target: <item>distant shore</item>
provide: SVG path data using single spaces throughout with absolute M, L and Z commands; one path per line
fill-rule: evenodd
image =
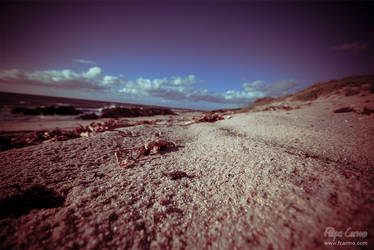
M 171 112 L 189 112 L 194 110 L 180 108 L 166 107 L 151 105 L 145 105 L 126 103 L 103 101 L 79 99 L 60 97 L 43 96 L 26 94 L 21 94 L 0 92 L 0 121 L 2 122 L 6 121 L 25 122 L 34 121 L 38 122 L 51 121 L 66 121 L 78 119 L 94 119 L 102 117 L 105 118 L 127 117 L 123 114 L 128 112 L 128 117 L 145 116 L 149 115 L 168 114 L 161 111 L 167 110 Z M 120 113 L 114 112 L 103 114 L 103 110 L 109 110 L 112 109 L 123 109 Z

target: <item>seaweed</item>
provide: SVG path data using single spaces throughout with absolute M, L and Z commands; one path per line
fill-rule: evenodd
M 82 112 L 71 106 L 57 106 L 59 107 L 53 106 L 48 106 L 46 107 L 37 107 L 35 108 L 17 107 L 11 110 L 13 114 L 36 115 L 74 115 L 81 114 Z
M 103 109 L 102 111 L 101 118 L 111 118 L 132 117 L 149 116 L 162 115 L 175 115 L 177 114 L 170 109 L 168 108 L 132 108 L 114 107 L 116 108 L 111 108 Z
M 172 142 L 171 142 L 163 140 L 156 140 L 145 144 L 145 145 L 140 147 L 135 150 L 135 157 L 131 156 L 133 155 L 128 156 L 125 160 L 121 160 L 117 153 L 118 152 L 115 152 L 115 156 L 117 165 L 121 168 L 126 168 L 130 167 L 135 163 L 142 157 L 144 156 L 156 154 L 171 148 L 175 148 L 177 146 Z
M 343 107 L 338 109 L 337 109 L 332 112 L 337 113 L 341 113 L 352 112 L 356 111 L 352 108 L 350 107 Z

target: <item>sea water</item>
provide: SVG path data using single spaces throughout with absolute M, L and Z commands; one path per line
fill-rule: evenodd
M 128 108 L 137 107 L 147 107 L 143 105 L 102 101 L 78 99 L 59 97 L 42 96 L 26 94 L 20 94 L 0 92 L 0 121 L 31 121 L 54 120 L 69 120 L 79 118 L 80 115 L 91 113 L 95 113 L 100 116 L 100 112 L 103 108 L 116 107 L 124 107 Z M 39 107 L 47 107 L 50 106 L 71 106 L 83 113 L 76 115 L 36 115 L 14 114 L 13 115 L 12 110 L 17 107 L 22 107 L 32 109 Z

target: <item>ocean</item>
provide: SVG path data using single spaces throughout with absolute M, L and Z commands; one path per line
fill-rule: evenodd
M 91 113 L 96 113 L 98 116 L 103 108 L 114 107 L 124 107 L 128 108 L 143 107 L 151 107 L 148 105 L 142 105 L 125 103 L 101 101 L 78 99 L 59 97 L 42 96 L 36 95 L 10 93 L 0 92 L 0 121 L 32 121 L 55 120 L 69 120 L 78 118 L 81 115 Z M 71 106 L 82 112 L 82 114 L 76 115 L 33 115 L 15 114 L 11 111 L 16 108 L 26 108 L 33 109 L 39 107 L 47 107 L 49 106 L 61 107 L 66 106 Z M 172 109 L 178 112 L 179 109 Z

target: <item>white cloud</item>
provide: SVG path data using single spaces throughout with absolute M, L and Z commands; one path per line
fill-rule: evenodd
M 143 97 L 144 95 L 145 97 L 144 92 L 140 93 L 139 89 L 134 88 L 130 88 L 124 87 L 126 88 L 123 88 L 118 91 L 119 93 L 123 93 L 128 95 L 138 97 L 143 95 Z
M 262 88 L 265 83 L 266 82 L 259 80 L 254 81 L 249 83 L 243 83 L 242 88 L 247 91 L 256 91 Z
M 132 96 L 137 95 L 140 97 L 148 96 L 155 97 L 163 98 L 173 100 L 187 100 L 193 91 L 198 89 L 191 86 L 190 85 L 194 84 L 199 82 L 194 75 L 190 75 L 186 77 L 178 77 L 174 76 L 169 78 L 161 78 L 151 79 L 140 77 L 134 81 L 130 81 L 122 82 L 123 87 L 118 91 Z
M 56 70 L 44 71 L 36 71 L 29 73 L 25 73 L 25 74 L 29 80 L 40 81 L 47 83 L 50 82 L 60 82 L 65 81 L 76 80 L 80 79 L 80 75 L 70 70 L 66 69 L 60 71 Z
M 115 86 L 119 86 L 121 84 L 125 83 L 126 80 L 127 79 L 122 76 L 116 77 L 118 76 L 115 76 L 105 75 L 102 80 L 101 83 L 106 86 L 114 87 Z
M 251 92 L 244 91 L 240 91 L 230 90 L 225 92 L 224 97 L 227 100 L 235 100 L 239 99 L 246 100 L 251 100 L 263 97 L 264 95 L 264 93 L 260 91 L 249 91 Z
M 182 77 L 175 77 L 177 76 L 171 77 L 171 80 L 167 83 L 171 84 L 176 85 L 192 85 L 201 82 L 196 79 L 195 75 L 188 75 L 188 76 L 184 78 Z
M 104 85 L 99 77 L 101 73 L 101 68 L 97 67 L 92 67 L 86 72 L 81 73 L 77 73 L 73 71 L 68 69 L 58 70 L 54 70 L 36 71 L 30 72 L 22 71 L 17 69 L 7 70 L 0 72 L 0 82 L 4 83 L 13 84 L 25 84 L 33 86 L 46 86 L 58 88 L 72 88 L 77 89 L 81 88 L 90 89 L 103 89 Z
M 290 80 L 282 80 L 274 82 L 268 85 L 265 81 L 257 80 L 249 83 L 244 83 L 242 86 L 243 89 L 249 93 L 262 93 L 264 97 L 265 96 L 271 96 L 275 97 L 283 95 L 288 93 L 298 86 L 299 84 L 294 81 Z
M 99 75 L 100 77 L 101 72 L 102 72 L 101 68 L 96 66 L 97 67 L 94 67 L 90 68 L 88 72 L 82 74 L 84 77 L 92 79 L 97 78 Z
M 257 91 L 253 92 L 247 91 L 240 91 L 230 90 L 221 94 L 212 92 L 206 89 L 198 88 L 192 85 L 199 82 L 193 75 L 186 77 L 176 77 L 157 79 L 149 79 L 141 77 L 134 81 L 129 81 L 125 82 L 123 87 L 117 91 L 129 97 L 151 97 L 177 101 L 200 102 L 209 102 L 223 104 L 246 105 L 250 103 L 256 99 L 264 96 L 264 93 Z
M 155 104 L 160 103 L 164 101 L 182 104 L 188 107 L 190 104 L 197 105 L 197 103 L 236 106 L 247 105 L 259 98 L 266 96 L 277 96 L 282 95 L 290 91 L 298 85 L 292 81 L 280 81 L 268 84 L 263 81 L 259 80 L 243 83 L 241 90 L 229 90 L 223 93 L 216 93 L 203 88 L 197 87 L 195 84 L 203 82 L 193 75 L 189 75 L 185 77 L 177 76 L 150 79 L 144 77 L 140 77 L 134 80 L 129 80 L 122 76 L 104 75 L 100 67 L 96 66 L 84 72 L 78 73 L 68 69 L 58 70 L 49 70 L 28 72 L 16 69 L 0 71 L 0 84 L 25 85 L 29 87 L 42 88 L 48 87 L 53 89 L 66 90 L 82 90 L 82 94 L 87 90 L 101 90 L 99 91 L 94 91 L 98 97 L 107 93 L 111 93 L 117 96 L 121 96 L 124 101 L 131 100 L 140 103 L 149 100 L 155 100 Z

